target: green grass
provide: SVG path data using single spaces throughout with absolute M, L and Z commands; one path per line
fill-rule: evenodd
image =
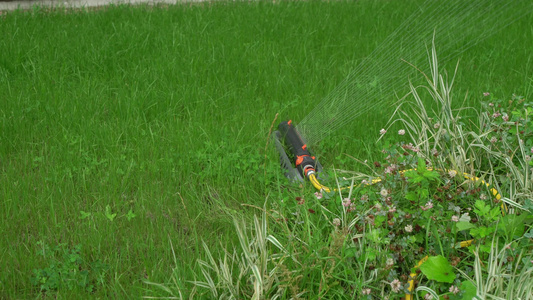
M 232 215 L 250 216 L 258 211 L 240 204 L 263 206 L 264 200 L 274 201 L 312 189 L 288 186 L 279 169 L 276 154 L 271 146 L 264 152 L 274 115 L 280 113 L 276 123 L 289 118 L 298 121 L 404 20 L 421 1 L 392 1 L 324 2 L 304 2 L 212 3 L 158 7 L 140 6 L 112 6 L 92 11 L 38 9 L 3 13 L 0 17 L 0 231 L 0 298 L 26 298 L 39 296 L 39 290 L 30 283 L 33 271 L 64 260 L 62 255 L 80 244 L 83 269 L 98 259 L 108 266 L 103 282 L 97 285 L 93 295 L 102 298 L 129 298 L 153 294 L 143 280 L 167 282 L 175 267 L 170 241 L 176 253 L 178 277 L 193 280 L 193 271 L 199 270 L 194 260 L 202 257 L 202 239 L 215 248 L 220 242 L 229 247 L 239 241 L 234 233 Z M 501 98 L 517 93 L 530 98 L 533 92 L 533 64 L 530 47 L 533 43 L 532 16 L 517 22 L 464 53 L 456 80 L 458 98 L 469 92 L 468 105 L 477 105 L 486 90 Z M 336 159 L 343 153 L 370 160 L 380 155 L 373 142 L 393 111 L 377 110 L 323 141 L 316 150 L 326 167 L 337 166 L 359 169 L 354 162 Z M 62 288 L 56 293 L 59 298 L 69 299 L 89 296 L 87 292 Z M 38 255 L 45 245 L 55 247 L 64 243 L 54 254 Z M 106 217 L 107 206 L 115 219 Z

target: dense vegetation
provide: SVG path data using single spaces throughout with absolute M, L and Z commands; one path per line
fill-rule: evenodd
M 329 185 L 336 185 L 333 167 L 381 175 L 382 183 L 354 190 L 351 196 L 324 195 L 319 200 L 311 186 L 288 183 L 279 168 L 277 154 L 268 140 L 273 120 L 301 119 L 419 5 L 421 1 L 362 1 L 354 2 L 233 2 L 186 4 L 170 6 L 111 6 L 95 10 L 34 8 L 30 11 L 1 12 L 0 19 L 0 240 L 0 298 L 56 297 L 66 299 L 94 296 L 122 298 L 170 295 L 160 286 L 147 283 L 165 284 L 174 296 L 203 295 L 211 298 L 236 291 L 237 298 L 253 296 L 253 264 L 264 266 L 261 272 L 270 271 L 274 263 L 279 271 L 261 282 L 261 292 L 268 298 L 276 294 L 312 298 L 322 295 L 362 296 L 403 295 L 411 265 L 424 255 L 445 258 L 470 276 L 486 267 L 492 249 L 500 250 L 521 237 L 505 260 L 531 257 L 527 226 L 516 232 L 503 232 L 492 248 L 451 249 L 447 243 L 473 237 L 491 244 L 500 222 L 500 203 L 476 204 L 480 197 L 490 197 L 489 191 L 443 172 L 431 171 L 401 176 L 399 170 L 449 162 L 449 156 L 403 156 L 399 149 L 417 141 L 417 133 L 399 121 L 386 127 L 395 107 L 379 108 L 313 147 L 330 174 Z M 455 82 L 453 107 L 470 106 L 477 109 L 462 119 L 463 129 L 481 134 L 491 127 L 493 133 L 474 140 L 494 148 L 477 150 L 478 166 L 467 160 L 455 164 L 497 186 L 501 194 L 526 207 L 526 201 L 507 179 L 512 169 L 506 162 L 507 155 L 519 174 L 528 174 L 529 161 L 525 155 L 511 155 L 531 148 L 528 133 L 502 122 L 503 114 L 529 128 L 532 88 L 531 47 L 533 43 L 532 16 L 527 16 L 462 54 Z M 478 210 L 479 224 L 463 218 L 465 228 L 427 226 L 430 218 L 414 208 L 427 205 L 422 196 L 446 197 L 442 189 L 450 183 L 468 193 L 454 205 Z M 396 201 L 392 219 L 377 218 L 376 201 L 386 201 L 389 193 L 418 203 L 411 209 Z M 249 264 L 235 267 L 229 285 L 211 264 L 226 254 Z M 406 257 L 395 247 L 373 257 L 372 252 L 385 237 L 394 245 L 420 249 Z M 440 293 L 451 285 L 468 290 L 453 282 L 446 286 L 426 276 L 418 280 Z M 343 153 L 371 163 L 380 161 L 381 167 L 368 169 Z M 409 225 L 422 232 L 412 240 L 402 240 Z M 419 223 L 407 223 L 405 215 L 421 213 Z M 421 102 L 438 109 L 439 105 L 426 95 Z M 485 120 L 482 113 L 500 113 L 499 119 Z M 527 225 L 525 210 L 516 208 L 518 218 Z M 341 184 L 351 184 L 352 174 L 342 174 Z M 450 218 L 448 206 L 432 204 Z M 204 275 L 209 273 L 218 285 L 213 289 Z M 524 147 L 517 142 L 516 134 L 526 134 Z M 522 191 L 527 194 L 531 177 L 525 177 Z M 437 140 L 432 140 L 425 152 L 430 154 Z M 392 230 L 385 223 L 395 218 L 396 227 Z M 378 142 L 381 127 L 389 132 Z M 415 110 L 406 109 L 418 125 Z M 354 244 L 354 233 L 366 243 Z M 392 164 L 399 167 L 393 172 L 384 172 Z M 389 134 L 405 128 L 407 135 Z M 518 263 L 514 274 L 524 276 Z M 354 201 L 366 195 L 371 198 L 365 202 Z M 443 240 L 423 238 L 430 233 Z M 406 262 L 397 267 L 400 253 Z M 375 216 L 372 226 L 363 220 Z M 240 246 L 267 241 L 249 248 Z M 410 79 L 424 83 L 424 77 Z M 407 78 L 404 92 L 410 92 Z M 473 125 L 488 124 L 478 130 Z M 264 239 L 253 238 L 262 232 Z M 444 65 L 451 71 L 456 65 Z M 372 240 L 364 236 L 372 231 Z

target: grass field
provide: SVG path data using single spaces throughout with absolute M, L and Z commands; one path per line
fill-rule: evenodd
M 277 112 L 279 120 L 300 120 L 366 56 L 404 20 L 421 1 L 366 1 L 251 2 L 230 2 L 167 6 L 111 6 L 92 11 L 63 9 L 4 12 L 0 15 L 0 160 L 0 299 L 18 299 L 45 296 L 69 299 L 90 297 L 107 298 L 135 298 L 160 292 L 143 281 L 167 283 L 172 275 L 192 281 L 199 270 L 195 260 L 204 257 L 201 240 L 214 249 L 238 243 L 231 216 L 242 216 L 249 220 L 259 211 L 242 203 L 262 207 L 266 200 L 273 202 L 312 192 L 312 188 L 289 185 L 283 177 L 274 148 L 267 144 L 269 130 Z M 531 98 L 533 94 L 533 16 L 529 16 L 500 31 L 462 55 L 456 82 L 456 100 L 468 93 L 468 105 L 479 105 L 484 91 L 503 99 L 515 93 Z M 340 154 L 345 153 L 369 161 L 381 155 L 375 142 L 394 108 L 375 110 L 315 146 L 326 169 L 333 166 L 357 170 L 360 166 Z M 49 292 L 40 293 L 38 281 L 46 276 Z M 53 280 L 64 281 L 55 289 Z

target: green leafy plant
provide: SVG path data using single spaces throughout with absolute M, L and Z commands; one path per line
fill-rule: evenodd
M 130 221 L 134 218 L 136 217 L 136 213 L 135 215 L 131 209 L 130 209 L 126 215 L 125 215 L 128 221 Z
M 437 281 L 438 282 L 453 283 L 456 277 L 451 264 L 446 258 L 441 255 L 437 256 L 433 256 L 428 258 L 420 267 L 420 269 L 422 272 L 428 279 Z
M 112 211 L 110 205 L 107 205 L 105 209 L 105 215 L 108 220 L 113 221 L 114 221 L 114 220 L 117 215 L 117 213 L 112 213 Z
M 87 262 L 81 252 L 82 248 L 80 244 L 73 247 L 69 247 L 65 244 L 58 244 L 57 246 L 51 247 L 40 240 L 37 244 L 42 248 L 36 253 L 49 262 L 49 266 L 39 269 L 34 269 L 31 279 L 32 283 L 36 287 L 42 292 L 49 292 L 61 290 L 81 290 L 90 293 L 94 292 L 98 287 L 105 284 L 106 274 L 109 268 L 106 264 L 99 260 Z

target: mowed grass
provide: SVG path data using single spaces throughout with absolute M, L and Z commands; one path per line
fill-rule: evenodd
M 61 288 L 45 295 L 67 299 L 93 296 L 103 298 L 132 298 L 154 294 L 144 281 L 167 282 L 174 271 L 179 278 L 194 280 L 195 260 L 202 257 L 201 239 L 214 248 L 221 244 L 231 249 L 236 240 L 231 216 L 240 215 L 249 218 L 258 210 L 241 204 L 262 206 L 265 201 L 277 201 L 288 194 L 298 194 L 311 187 L 289 186 L 283 176 L 272 144 L 267 147 L 269 130 L 277 113 L 278 120 L 300 120 L 367 55 L 397 27 L 423 1 L 283 2 L 230 2 L 167 6 L 112 6 L 92 11 L 35 9 L 27 12 L 5 12 L 0 15 L 0 206 L 0 298 L 26 298 L 40 296 L 39 287 L 32 284 L 33 269 L 43 269 L 64 260 L 60 253 L 46 250 L 45 246 L 69 249 L 81 244 L 80 254 L 87 264 L 99 260 L 108 267 L 91 293 L 78 289 Z M 509 97 L 513 92 L 531 97 L 533 69 L 531 50 L 533 43 L 532 17 L 528 16 L 500 31 L 462 55 L 456 91 L 460 100 L 468 90 L 468 105 L 476 106 L 483 92 L 490 92 L 497 97 Z M 369 160 L 380 155 L 374 141 L 394 108 L 377 109 L 324 141 L 314 150 L 322 156 L 325 167 L 339 164 L 336 158 L 342 153 Z M 358 169 L 353 161 L 341 163 L 347 168 Z

